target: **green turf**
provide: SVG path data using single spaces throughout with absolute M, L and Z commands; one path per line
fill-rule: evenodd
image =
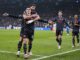
M 73 52 L 66 54 L 64 54 L 59 56 L 51 57 L 44 59 L 41 60 L 80 60 L 80 51 L 75 51 L 77 52 Z
M 71 39 L 72 41 L 71 37 L 72 39 L 71 33 L 68 37 L 64 31 L 62 44 L 62 48 L 60 51 L 57 47 L 57 44 L 55 38 L 55 33 L 51 31 L 35 31 L 34 41 L 33 42 L 33 46 L 32 50 L 33 54 L 36 54 L 32 56 L 27 60 L 30 60 L 38 58 L 45 56 L 47 56 L 55 54 L 64 52 L 76 49 L 80 49 L 80 47 L 77 47 L 77 46 L 74 48 L 72 48 L 72 44 Z M 15 52 L 17 51 L 17 45 L 19 38 L 19 32 L 21 31 L 17 30 L 0 30 L 0 51 L 4 51 Z M 45 60 L 80 60 L 80 56 L 79 58 L 80 54 L 80 51 L 75 51 L 77 52 L 74 52 L 58 56 L 51 57 L 46 59 L 42 59 Z M 10 53 L 6 53 L 0 52 L 0 60 L 24 60 L 23 55 L 20 56 L 20 58 L 17 58 L 15 54 Z M 35 56 L 37 55 L 42 55 L 40 56 Z M 21 51 L 23 52 L 23 48 Z

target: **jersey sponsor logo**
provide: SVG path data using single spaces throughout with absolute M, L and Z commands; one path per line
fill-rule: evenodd
M 58 20 L 58 23 L 62 23 L 64 21 L 62 20 Z

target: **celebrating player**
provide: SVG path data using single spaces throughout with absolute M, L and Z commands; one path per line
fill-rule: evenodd
M 22 38 L 20 40 L 18 44 L 18 52 L 17 52 L 18 57 L 20 55 L 20 49 L 21 49 L 22 43 L 23 42 L 23 49 L 24 49 L 24 58 L 28 58 L 28 57 L 33 54 L 31 53 L 31 49 L 32 49 L 32 41 L 33 41 L 33 37 L 34 37 L 34 22 L 32 22 L 32 21 L 40 19 L 39 15 L 36 13 L 35 8 L 37 7 L 35 5 L 32 5 L 30 6 L 30 11 L 28 10 L 28 12 L 27 12 L 28 14 L 26 14 L 26 12 L 24 12 L 23 17 L 25 19 L 23 21 L 24 21 L 23 26 L 21 30 L 21 34 L 20 35 Z M 28 49 L 27 49 L 27 44 L 26 44 L 26 41 L 28 43 L 29 46 L 28 46 Z M 32 20 L 32 21 L 28 22 L 29 20 Z M 30 22 L 32 22 L 31 24 Z M 28 20 L 26 21 L 26 20 Z M 30 12 L 30 13 L 29 12 Z
M 35 20 L 39 20 L 40 18 L 36 11 L 35 10 L 36 6 L 33 4 L 31 5 L 24 11 L 23 16 L 15 16 L 5 13 L 2 15 L 7 16 L 15 18 L 19 18 L 22 19 L 22 25 L 21 23 L 22 26 L 20 34 L 20 39 L 18 45 L 18 49 L 17 56 L 19 57 L 20 56 L 20 52 L 22 45 L 23 42 L 24 57 L 24 58 L 28 58 L 31 54 L 32 55 L 31 51 L 32 47 L 32 43 L 34 35 L 34 22 Z M 28 45 L 28 50 L 27 47 L 27 42 L 29 46 Z
M 58 49 L 62 48 L 61 47 L 62 39 L 63 30 L 64 26 L 64 23 L 68 25 L 69 26 L 66 21 L 66 19 L 62 16 L 63 14 L 61 10 L 60 12 L 59 10 L 58 15 L 57 17 L 53 19 L 53 23 L 54 21 L 56 24 L 56 40 L 58 44 Z
M 32 56 L 31 48 L 32 50 L 32 44 L 34 36 L 34 21 L 45 22 L 43 23 L 48 23 L 48 21 L 46 21 L 40 20 L 40 17 L 35 10 L 36 6 L 36 5 L 33 4 L 28 7 L 30 8 L 28 8 L 24 11 L 23 16 L 15 16 L 7 14 L 8 13 L 3 14 L 5 17 L 6 15 L 10 17 L 23 19 L 22 22 L 21 26 L 22 24 L 22 26 L 20 34 L 20 39 L 18 45 L 18 49 L 17 56 L 19 57 L 20 56 L 20 52 L 22 45 L 23 42 L 24 57 L 24 58 L 28 58 L 31 54 Z M 28 49 L 27 46 L 27 42 L 28 44 Z
M 75 47 L 75 36 L 77 38 L 77 42 L 78 44 L 77 45 L 79 46 L 79 28 L 80 24 L 79 20 L 78 15 L 74 15 L 74 19 L 72 19 L 72 47 Z

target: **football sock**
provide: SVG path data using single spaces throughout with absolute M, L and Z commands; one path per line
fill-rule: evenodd
M 30 52 L 32 48 L 32 44 L 29 44 L 28 51 L 29 52 Z
M 57 39 L 56 37 L 56 41 L 59 43 L 58 37 Z
M 22 46 L 22 41 L 19 41 L 18 46 L 18 50 L 19 52 Z
M 72 43 L 75 47 L 75 38 L 73 36 Z
M 60 38 L 59 43 L 60 46 L 62 42 L 62 38 Z
M 79 34 L 77 37 L 77 43 L 79 43 Z
M 26 54 L 27 49 L 27 45 L 25 44 L 23 44 L 24 55 L 25 54 Z

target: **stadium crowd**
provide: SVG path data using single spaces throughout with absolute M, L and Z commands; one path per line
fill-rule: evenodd
M 0 27 L 5 27 L 5 29 L 10 26 L 12 26 L 13 29 L 13 25 L 15 27 L 21 27 L 21 19 L 16 19 L 9 17 L 0 17 Z M 35 22 L 35 27 L 50 27 L 51 25 L 45 23 L 39 22 Z M 71 24 L 71 19 L 72 21 L 73 16 L 68 16 L 70 17 L 66 17 L 67 22 L 70 24 Z M 51 18 L 47 17 L 44 16 L 43 20 L 47 20 L 46 21 L 54 19 L 54 17 L 49 17 Z M 79 19 L 80 21 L 80 16 Z M 65 25 L 64 28 L 66 27 Z

